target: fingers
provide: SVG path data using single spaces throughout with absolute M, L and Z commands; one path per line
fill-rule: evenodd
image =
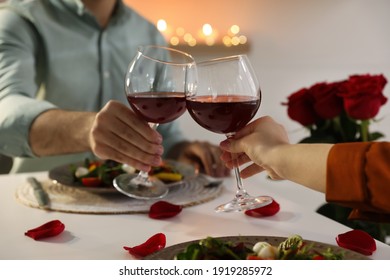
M 141 119 L 129 108 L 123 104 L 119 102 L 113 101 L 107 102 L 107 104 L 97 116 L 98 121 L 103 122 L 108 119 L 114 119 L 111 124 L 107 124 L 109 129 L 119 135 L 125 140 L 138 145 L 141 140 L 149 143 L 160 144 L 162 143 L 162 138 L 160 134 L 155 130 L 150 128 L 150 126 L 145 121 Z
M 148 171 L 151 166 L 155 166 L 161 164 L 161 155 L 163 154 L 162 139 L 161 135 L 156 131 L 150 128 L 146 122 L 138 118 L 131 110 L 131 109 L 120 103 L 115 101 L 111 101 L 96 115 L 95 120 L 90 132 L 90 143 L 92 151 L 99 157 L 103 159 L 110 159 L 130 165 L 140 170 Z
M 186 145 L 180 154 L 177 160 L 189 163 L 199 168 L 199 171 L 211 176 L 216 177 L 224 177 L 230 175 L 230 170 L 225 166 L 220 157 L 221 151 L 218 146 L 205 142 L 196 141 Z
M 109 137 L 97 137 L 95 144 L 94 153 L 102 159 L 110 159 L 114 160 L 118 162 L 125 163 L 135 168 L 140 170 L 147 171 L 150 169 L 150 166 L 157 166 L 161 164 L 161 154 L 153 154 L 145 152 L 136 145 L 131 144 L 124 141 L 121 138 L 114 134 L 109 135 L 104 134 Z
M 262 167 L 255 164 L 252 164 L 250 165 L 242 170 L 241 170 L 240 174 L 242 178 L 243 179 L 247 178 L 264 171 L 265 169 Z
M 242 179 L 245 179 L 252 176 L 265 171 L 267 172 L 269 177 L 274 180 L 282 180 L 283 178 L 281 177 L 271 169 L 266 168 L 262 166 L 260 166 L 254 163 L 253 163 L 241 170 L 240 173 Z M 231 169 L 235 167 L 236 166 L 240 166 L 249 162 L 250 162 L 250 159 L 245 154 L 241 154 L 237 159 L 235 165 L 235 161 L 231 160 L 226 160 L 225 163 L 227 167 Z M 222 158 L 226 158 L 226 159 L 231 156 L 229 154 L 225 152 Z
M 251 160 L 247 155 L 243 153 L 237 154 L 232 154 L 228 152 L 224 151 L 221 155 L 221 160 L 224 161 L 226 166 L 231 169 L 237 166 L 238 166 L 251 162 Z

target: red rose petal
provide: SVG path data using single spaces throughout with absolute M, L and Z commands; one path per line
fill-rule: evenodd
M 149 217 L 155 219 L 163 219 L 172 217 L 177 215 L 182 211 L 182 207 L 181 205 L 177 205 L 164 201 L 159 201 L 151 205 L 149 212 Z
M 34 240 L 38 240 L 44 238 L 50 237 L 58 235 L 64 231 L 65 227 L 65 226 L 61 221 L 57 220 L 53 220 L 51 221 L 46 223 L 40 226 L 33 229 L 28 230 L 25 234 L 25 235 L 34 239 Z
M 369 234 L 364 231 L 360 230 L 353 230 L 340 234 L 336 237 L 336 241 L 339 246 L 348 249 L 352 250 L 365 255 L 372 255 L 372 254 L 376 249 L 376 245 L 375 241 Z
M 246 215 L 254 217 L 263 217 L 275 215 L 276 213 L 280 211 L 280 206 L 274 199 L 271 204 L 261 207 L 253 209 L 247 210 L 245 212 Z
M 166 242 L 166 236 L 162 233 L 157 233 L 151 237 L 145 242 L 139 245 L 133 247 L 129 247 L 125 246 L 123 248 L 129 252 L 131 254 L 136 257 L 144 257 L 148 255 L 164 248 L 165 248 Z

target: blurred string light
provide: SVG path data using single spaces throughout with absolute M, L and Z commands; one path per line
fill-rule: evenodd
M 166 38 L 172 46 L 183 45 L 193 46 L 200 45 L 206 45 L 211 46 L 221 44 L 227 47 L 242 45 L 247 44 L 247 36 L 240 34 L 240 27 L 237 25 L 233 25 L 227 30 L 225 34 L 220 35 L 219 32 L 208 23 L 203 24 L 202 28 L 200 29 L 196 35 L 190 33 L 186 31 L 183 27 L 179 27 L 175 29 L 167 24 L 167 22 L 163 19 L 159 19 L 156 25 L 158 29 Z

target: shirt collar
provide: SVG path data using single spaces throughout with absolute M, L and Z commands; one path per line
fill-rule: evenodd
M 91 15 L 90 14 L 86 8 L 82 0 L 59 0 L 62 2 L 69 8 L 75 12 L 80 16 L 87 14 Z M 111 21 L 118 21 L 126 14 L 125 9 L 126 11 L 126 6 L 123 2 L 122 0 L 117 0 L 117 2 L 114 13 L 115 13 L 112 18 Z
M 74 11 L 79 15 L 83 15 L 84 14 L 86 10 L 84 4 L 81 0 L 61 0 L 66 6 Z

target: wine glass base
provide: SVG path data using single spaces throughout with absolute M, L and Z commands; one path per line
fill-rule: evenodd
M 236 198 L 229 202 L 218 206 L 215 209 L 216 212 L 238 212 L 263 207 L 268 205 L 272 203 L 273 199 L 271 197 L 267 196 L 262 196 L 254 197 L 247 195 L 237 198 Z
M 114 187 L 121 193 L 133 198 L 146 200 L 153 199 L 163 198 L 167 195 L 169 191 L 168 187 L 164 185 L 165 184 L 158 180 L 153 180 L 152 184 L 147 185 L 137 184 L 134 183 L 133 179 L 136 178 L 137 174 L 121 174 L 114 179 L 113 182 Z

